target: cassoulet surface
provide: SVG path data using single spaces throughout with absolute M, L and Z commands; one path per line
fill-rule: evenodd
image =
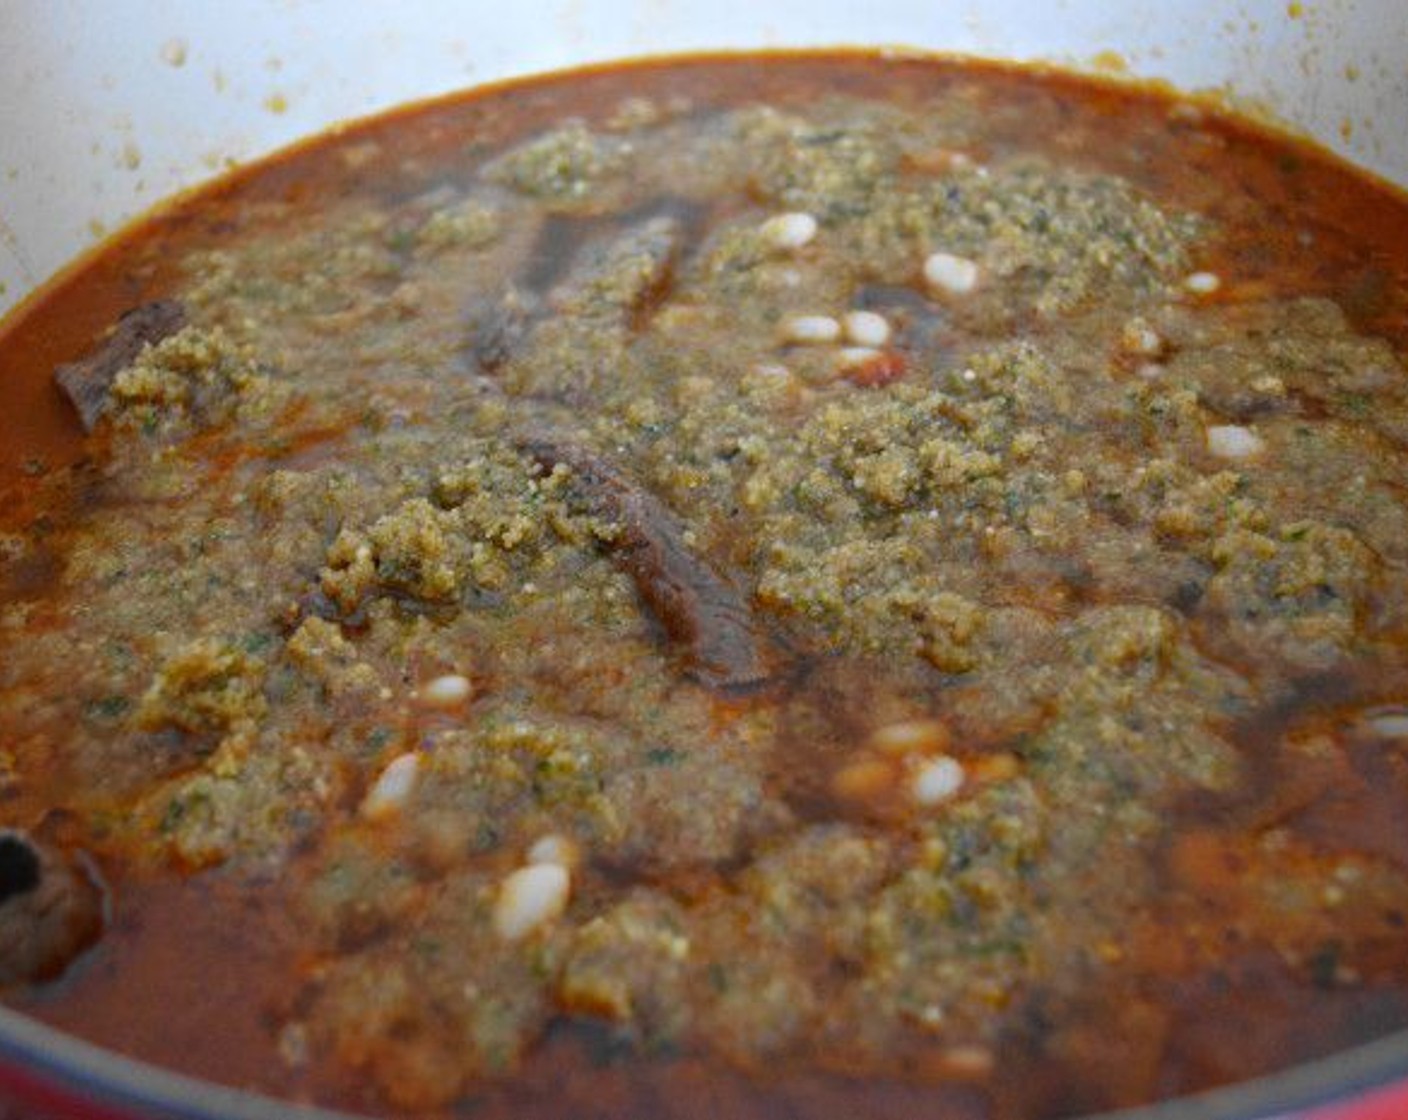
M 995 67 L 841 54 L 688 60 L 581 72 L 438 102 L 328 136 L 176 204 L 65 280 L 0 335 L 0 441 L 0 991 L 24 1012 L 130 1054 L 237 1085 L 355 1109 L 478 1116 L 925 1116 L 1035 1120 L 1148 1101 L 1271 1071 L 1408 1025 L 1408 206 L 1320 155 L 1162 97 Z

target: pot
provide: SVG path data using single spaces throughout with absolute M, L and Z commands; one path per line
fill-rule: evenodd
M 309 134 L 396 104 L 518 75 L 626 56 L 725 48 L 885 45 L 1054 64 L 1195 90 L 1318 141 L 1365 169 L 1408 188 L 1408 24 L 1400 0 L 1133 0 L 874 0 L 867 5 L 821 0 L 549 0 L 533 5 L 493 5 L 434 0 L 391 6 L 362 2 L 243 0 L 197 5 L 168 0 L 9 0 L 0 9 L 0 314 L 19 303 L 90 246 L 165 197 Z M 184 1120 L 330 1116 L 179 1077 L 89 1046 L 0 1008 L 0 1117 L 177 1118 Z M 1379 1120 L 1408 1115 L 1407 1032 L 1261 1081 L 1121 1115 L 1123 1120 Z
M 625 56 L 723 48 L 889 45 L 1059 64 L 1202 91 L 1311 137 L 1379 175 L 1408 186 L 1408 133 L 1401 127 L 1408 96 L 1408 26 L 1400 0 L 1090 0 L 975 0 L 875 0 L 865 5 L 817 0 L 548 0 L 528 6 L 420 0 L 389 10 L 369 2 L 238 0 L 196 7 L 171 0 L 69 0 L 59 7 L 39 0 L 9 0 L 0 11 L 0 314 L 106 233 L 170 195 L 312 132 L 404 102 L 517 75 Z

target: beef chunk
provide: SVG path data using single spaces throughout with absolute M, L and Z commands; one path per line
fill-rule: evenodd
M 0 986 L 52 980 L 100 936 L 103 926 L 103 893 L 93 874 L 80 860 L 43 846 L 18 831 L 4 830 L 0 832 Z
M 85 430 L 91 431 L 108 407 L 108 392 L 118 372 L 133 362 L 145 346 L 157 343 L 181 329 L 187 320 L 184 304 L 174 300 L 160 300 L 141 305 L 123 314 L 112 332 L 85 356 L 73 362 L 59 365 L 53 374 L 60 390 L 74 407 Z

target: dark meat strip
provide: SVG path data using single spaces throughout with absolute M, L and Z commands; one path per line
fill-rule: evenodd
M 601 457 L 581 446 L 542 432 L 521 439 L 518 446 L 548 471 L 561 464 L 571 470 L 593 512 L 621 525 L 621 535 L 612 547 L 617 561 L 634 581 L 640 595 L 671 641 L 681 649 L 689 676 L 715 691 L 740 691 L 765 683 L 772 675 L 767 644 L 738 588 L 685 546 L 682 526 L 664 505 Z
M 582 245 L 565 276 L 549 293 L 549 302 L 558 313 L 628 319 L 658 303 L 673 281 L 674 265 L 683 243 L 683 225 L 674 215 L 661 214 L 637 220 L 603 237 L 589 240 Z
M 119 372 L 134 361 L 145 346 L 157 343 L 180 330 L 188 322 L 184 304 L 175 300 L 160 300 L 141 305 L 124 313 L 110 334 L 83 358 L 57 366 L 53 375 L 59 388 L 74 407 L 85 430 L 91 431 L 107 407 L 111 385 Z
M 103 929 L 103 892 L 85 866 L 15 830 L 0 830 L 0 986 L 51 980 L 58 976 L 79 954 L 97 940 Z
M 549 315 L 573 315 L 602 324 L 639 328 L 672 286 L 676 264 L 687 238 L 687 206 L 668 199 L 624 221 L 609 222 L 556 219 L 545 225 L 526 274 L 511 281 L 503 292 L 474 301 L 466 310 L 470 354 L 480 371 L 493 374 L 531 343 L 532 331 Z

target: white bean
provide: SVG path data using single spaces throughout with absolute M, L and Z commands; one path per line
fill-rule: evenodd
M 518 940 L 557 918 L 564 911 L 570 892 L 570 874 L 566 868 L 556 863 L 537 863 L 514 871 L 502 883 L 493 908 L 492 921 L 495 932 L 506 941 Z
M 975 261 L 945 252 L 935 252 L 925 260 L 923 269 L 925 278 L 931 287 L 950 294 L 959 295 L 970 293 L 977 285 L 979 278 L 979 267 Z
M 834 317 L 823 315 L 796 315 L 785 319 L 782 324 L 782 334 L 785 341 L 797 344 L 827 344 L 836 342 L 841 337 L 841 325 Z
M 1207 271 L 1199 271 L 1191 274 L 1185 278 L 1184 285 L 1185 289 L 1195 294 L 1204 295 L 1211 294 L 1217 291 L 1222 285 L 1221 278 L 1215 273 Z
M 1374 733 L 1383 737 L 1399 739 L 1408 738 L 1408 708 L 1382 708 L 1368 714 L 1366 723 Z
M 952 757 L 940 755 L 923 761 L 914 771 L 911 783 L 911 792 L 918 805 L 928 807 L 935 806 L 952 797 L 962 788 L 966 776 L 962 764 Z
M 423 686 L 420 691 L 420 697 L 425 704 L 435 707 L 448 708 L 459 706 L 470 699 L 472 692 L 472 684 L 468 678 L 460 674 L 446 674 L 433 679 Z
M 803 247 L 812 241 L 818 231 L 818 222 L 811 214 L 803 212 L 791 212 L 773 216 L 763 223 L 761 230 L 762 236 L 775 248 L 786 250 L 795 250 Z
M 866 310 L 855 310 L 847 313 L 842 321 L 847 340 L 859 346 L 875 348 L 884 346 L 890 339 L 892 332 L 890 324 L 885 317 L 875 312 Z
M 385 767 L 369 789 L 362 802 L 360 810 L 363 816 L 371 820 L 380 820 L 403 809 L 409 800 L 417 782 L 420 766 L 420 757 L 417 753 L 411 752 L 396 757 Z

